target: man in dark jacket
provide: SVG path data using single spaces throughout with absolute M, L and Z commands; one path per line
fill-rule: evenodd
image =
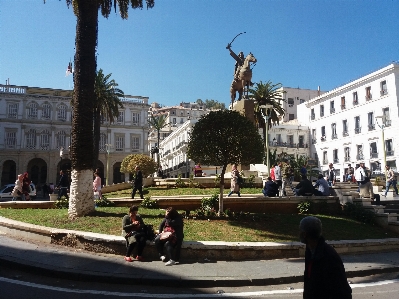
M 302 175 L 302 180 L 297 185 L 294 190 L 295 194 L 298 196 L 314 195 L 313 194 L 315 189 L 310 181 L 311 180 L 308 180 L 306 175 Z
M 135 169 L 136 172 L 134 178 L 134 184 L 131 196 L 133 200 L 137 190 L 139 191 L 140 197 L 142 199 L 144 199 L 143 194 L 142 188 L 143 182 L 143 176 L 139 166 L 136 166 Z
M 60 200 L 62 196 L 65 196 L 68 201 L 69 199 L 67 192 L 69 187 L 69 183 L 67 175 L 65 174 L 63 170 L 61 170 L 60 173 L 60 177 L 58 185 L 56 187 L 58 190 L 58 200 Z
M 274 182 L 273 182 L 271 177 L 268 177 L 263 189 L 262 190 L 262 194 L 263 192 L 264 196 L 271 197 L 275 197 L 279 195 L 279 186 Z
M 352 291 L 347 281 L 344 265 L 341 259 L 333 247 L 327 244 L 322 236 L 322 226 L 321 222 L 317 217 L 309 216 L 302 219 L 300 223 L 300 241 L 306 245 L 305 260 L 304 283 L 304 288 L 303 299 L 352 299 Z

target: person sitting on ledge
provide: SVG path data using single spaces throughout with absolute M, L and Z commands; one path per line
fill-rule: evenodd
M 318 175 L 318 179 L 315 183 L 314 187 L 319 189 L 315 190 L 314 191 L 314 195 L 319 196 L 329 196 L 330 194 L 330 188 L 327 181 L 325 180 L 323 175 L 321 174 Z
M 312 184 L 308 179 L 306 175 L 302 175 L 302 179 L 301 180 L 297 185 L 294 190 L 295 195 L 300 196 L 309 196 L 313 195 L 314 191 L 314 188 Z
M 365 198 L 369 198 L 374 201 L 375 200 L 378 206 L 380 203 L 380 195 L 378 194 L 374 194 L 373 191 L 373 186 L 371 182 L 369 177 L 365 177 L 363 182 L 362 183 L 359 187 L 359 193 L 360 197 Z
M 263 189 L 262 190 L 263 195 L 269 197 L 274 197 L 278 196 L 279 192 L 279 188 L 277 184 L 274 182 L 273 181 L 271 177 L 268 177 Z

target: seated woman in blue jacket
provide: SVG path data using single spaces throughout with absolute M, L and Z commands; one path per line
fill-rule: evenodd
M 180 256 L 180 252 L 184 236 L 183 229 L 183 217 L 172 207 L 166 208 L 165 217 L 159 227 L 159 233 L 155 240 L 155 244 L 160 258 L 162 262 L 167 261 L 164 266 L 170 266 L 175 264 L 179 262 Z M 171 236 L 165 239 L 164 240 L 162 232 L 171 232 Z M 166 249 L 166 257 L 164 254 L 164 246 Z M 175 254 L 173 254 L 174 248 L 175 250 Z

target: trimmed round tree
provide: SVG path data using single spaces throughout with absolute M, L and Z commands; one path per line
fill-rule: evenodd
M 146 155 L 142 154 L 131 154 L 124 158 L 121 164 L 121 169 L 119 170 L 123 173 L 135 173 L 135 166 L 139 166 L 144 178 L 148 177 L 149 175 L 154 173 L 157 169 L 157 163 L 150 157 Z
M 224 110 L 211 112 L 203 117 L 196 123 L 190 136 L 187 153 L 189 158 L 204 165 L 218 165 L 222 166 L 220 185 L 219 206 L 219 213 L 223 212 L 224 175 L 228 164 L 242 164 L 247 165 L 257 163 L 262 163 L 264 152 L 263 142 L 259 133 L 254 124 L 247 118 L 236 111 Z

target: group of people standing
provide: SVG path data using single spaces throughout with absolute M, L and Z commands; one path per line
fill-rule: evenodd
M 280 161 L 273 166 L 270 171 L 270 175 L 265 183 L 264 187 L 261 192 L 266 196 L 272 197 L 279 196 L 286 196 L 286 192 L 285 190 L 286 186 L 291 185 L 293 180 L 294 173 L 292 168 L 289 163 Z M 305 170 L 301 169 L 301 171 L 306 171 L 306 167 Z
M 154 239 L 159 258 L 167 267 L 179 263 L 181 247 L 184 238 L 183 227 L 183 219 L 176 209 L 170 207 L 166 209 L 165 216 L 159 226 L 157 234 Z M 142 255 L 147 242 L 145 241 L 153 239 L 152 232 L 149 232 L 142 218 L 138 213 L 138 206 L 132 205 L 129 210 L 129 214 L 124 216 L 122 222 L 122 234 L 126 240 L 126 253 L 124 258 L 126 262 L 131 262 L 135 259 L 131 257 L 134 249 L 137 244 L 137 253 L 135 260 L 140 261 L 145 261 Z

